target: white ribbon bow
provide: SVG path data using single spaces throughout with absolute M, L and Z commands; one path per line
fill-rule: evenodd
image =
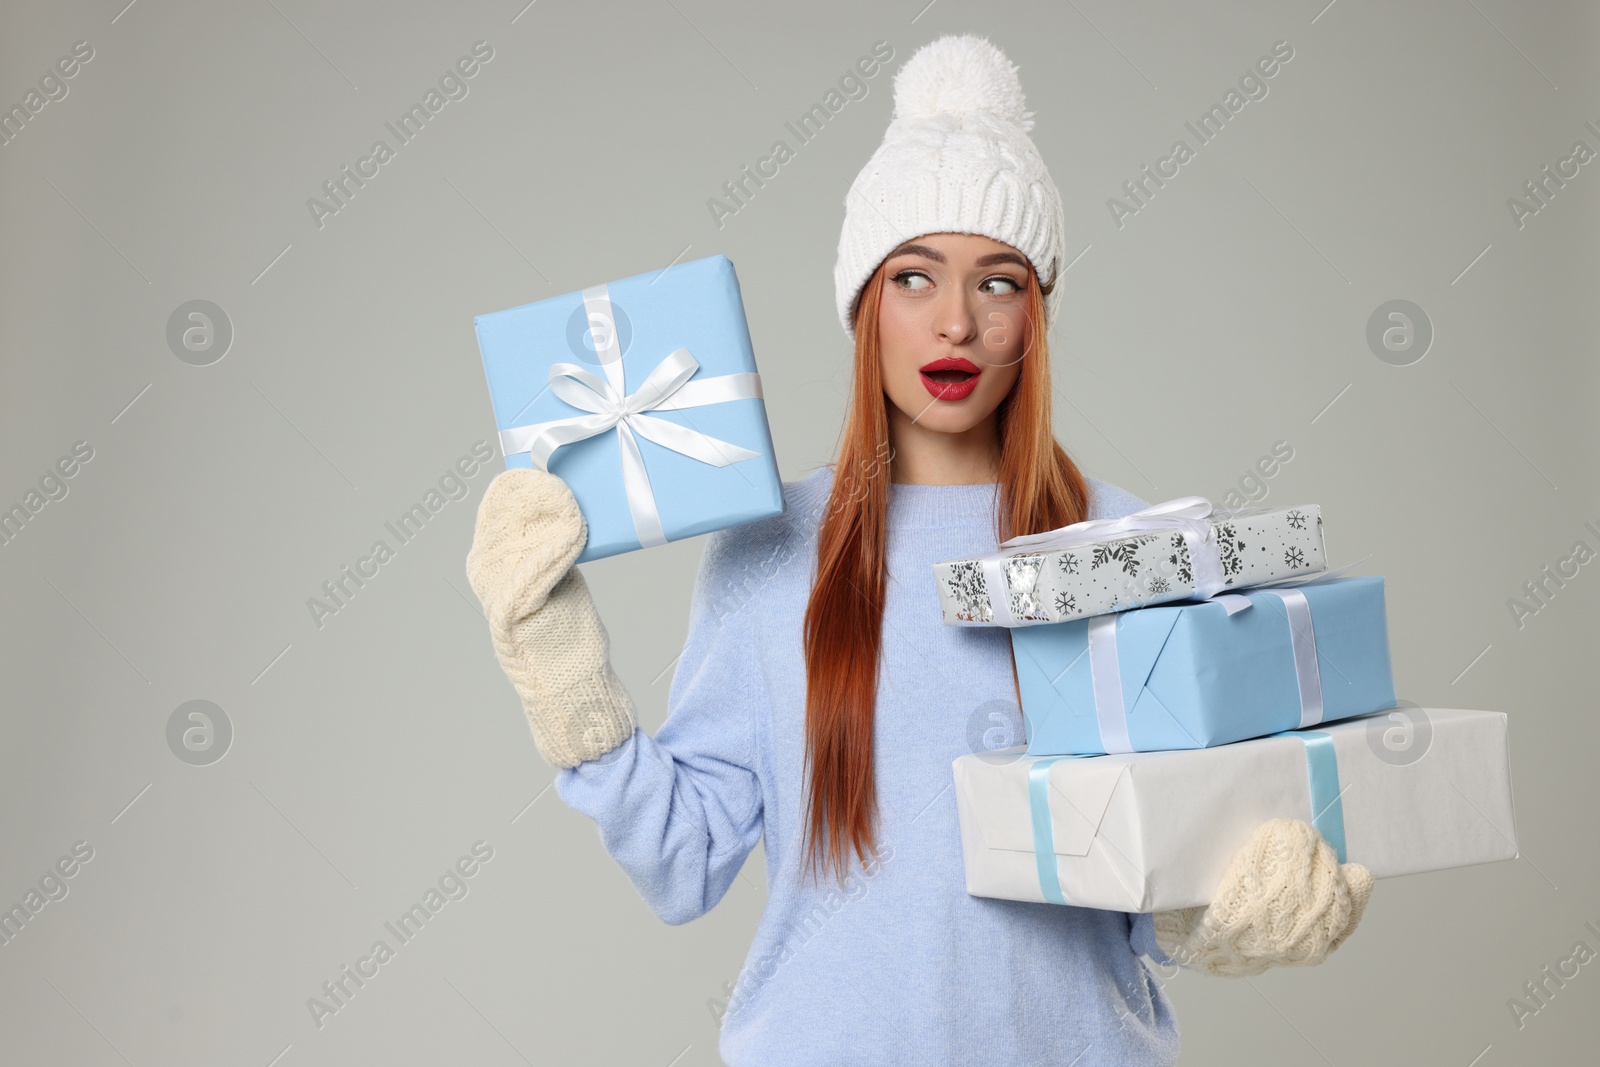
M 1225 587 L 1220 546 L 1208 517 L 1214 512 L 1210 500 L 1200 496 L 1186 496 L 1159 503 L 1116 519 L 1088 520 L 1041 533 L 1015 536 L 1001 543 L 998 552 L 979 558 L 994 621 L 1003 627 L 1017 624 L 1010 607 L 1010 591 L 1003 565 L 1017 551 L 1050 552 L 1138 533 L 1168 530 L 1178 532 L 1184 539 L 1191 561 L 1196 599 L 1208 599 Z
M 763 396 L 758 373 L 746 372 L 690 380 L 701 366 L 687 348 L 677 348 L 662 360 L 633 394 L 626 393 L 623 363 L 607 287 L 604 283 L 583 289 L 582 298 L 605 379 L 576 364 L 561 362 L 549 367 L 548 387 L 568 405 L 590 413 L 502 430 L 500 436 L 504 456 L 527 451 L 536 467 L 548 471 L 548 459 L 558 448 L 617 429 L 624 491 L 641 548 L 667 543 L 651 485 L 635 434 L 696 460 L 719 467 L 761 455 L 755 452 L 674 423 L 644 413 L 653 410 L 674 410 Z

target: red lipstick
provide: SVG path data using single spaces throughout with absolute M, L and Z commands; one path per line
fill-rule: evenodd
M 979 367 L 970 361 L 960 357 L 943 357 L 919 368 L 919 375 L 924 385 L 937 400 L 958 401 L 970 395 L 976 387 L 980 372 Z

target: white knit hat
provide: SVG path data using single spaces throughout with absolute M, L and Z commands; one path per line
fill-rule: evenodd
M 883 141 L 857 177 L 848 195 L 835 272 L 837 312 L 853 342 L 855 302 L 865 284 L 886 256 L 905 241 L 928 233 L 955 232 L 984 235 L 1015 247 L 1030 260 L 1042 284 L 1050 285 L 1063 265 L 1064 214 L 1059 193 L 1027 131 L 1034 127 L 1013 63 L 988 39 L 971 35 L 947 35 L 922 46 L 895 74 L 894 112 Z M 1053 321 L 1064 290 L 1059 284 L 1046 300 L 1047 324 Z

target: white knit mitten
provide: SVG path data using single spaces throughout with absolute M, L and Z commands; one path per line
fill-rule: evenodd
M 539 751 L 550 764 L 563 769 L 601 756 L 622 744 L 634 732 L 636 720 L 631 699 L 610 666 L 607 638 L 582 575 L 573 564 L 586 542 L 586 525 L 571 490 L 560 477 L 538 469 L 512 468 L 494 477 L 478 509 L 473 543 L 466 559 L 467 577 L 487 616 L 497 657 L 519 695 Z
M 1335 851 L 1311 824 L 1303 820 L 1279 818 L 1264 823 L 1234 856 L 1210 905 L 1157 912 L 1152 916 L 1156 943 L 1174 961 L 1212 975 L 1232 977 L 1260 974 L 1273 965 L 1319 965 L 1355 930 L 1372 892 L 1373 876 L 1361 863 L 1339 864 Z

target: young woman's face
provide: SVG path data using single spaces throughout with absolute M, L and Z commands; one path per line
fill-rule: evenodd
M 1025 310 L 1032 276 L 1027 259 L 1013 247 L 984 236 L 952 233 L 923 234 L 901 245 L 885 259 L 878 329 L 883 387 L 892 405 L 922 428 L 958 434 L 990 417 L 1015 384 L 1029 345 Z

